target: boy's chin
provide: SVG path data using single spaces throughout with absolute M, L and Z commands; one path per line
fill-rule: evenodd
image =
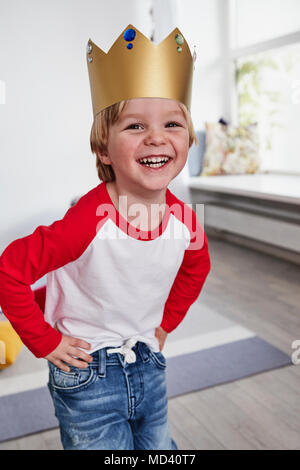
M 163 178 L 159 181 L 149 181 L 142 181 L 140 182 L 141 184 L 145 189 L 145 190 L 154 191 L 161 191 L 166 190 L 171 180 L 170 178 Z
M 146 187 L 153 190 L 162 190 L 166 188 L 167 188 L 170 183 L 180 172 L 179 170 L 176 174 L 163 175 L 159 175 L 145 178 L 142 178 L 139 180 L 142 185 L 146 188 Z

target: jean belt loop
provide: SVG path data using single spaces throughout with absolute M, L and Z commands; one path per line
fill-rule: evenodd
M 101 348 L 98 352 L 99 356 L 98 357 L 98 376 L 102 377 L 106 377 L 106 348 Z
M 138 350 L 141 358 L 144 363 L 148 362 L 149 361 L 150 349 L 146 344 L 142 342 L 138 342 Z

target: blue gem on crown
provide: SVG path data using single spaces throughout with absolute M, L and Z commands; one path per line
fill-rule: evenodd
M 130 28 L 125 31 L 123 36 L 126 41 L 132 41 L 134 40 L 136 35 L 136 31 L 135 30 Z

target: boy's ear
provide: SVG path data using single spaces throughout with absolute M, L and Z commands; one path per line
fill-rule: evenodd
M 111 164 L 111 160 L 109 156 L 103 153 L 100 153 L 99 149 L 97 152 L 96 150 L 97 156 L 102 163 L 107 165 Z

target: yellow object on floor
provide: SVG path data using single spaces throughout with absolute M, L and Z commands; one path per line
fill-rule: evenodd
M 0 370 L 8 367 L 13 364 L 16 360 L 19 353 L 23 346 L 21 339 L 12 327 L 9 321 L 0 321 Z

